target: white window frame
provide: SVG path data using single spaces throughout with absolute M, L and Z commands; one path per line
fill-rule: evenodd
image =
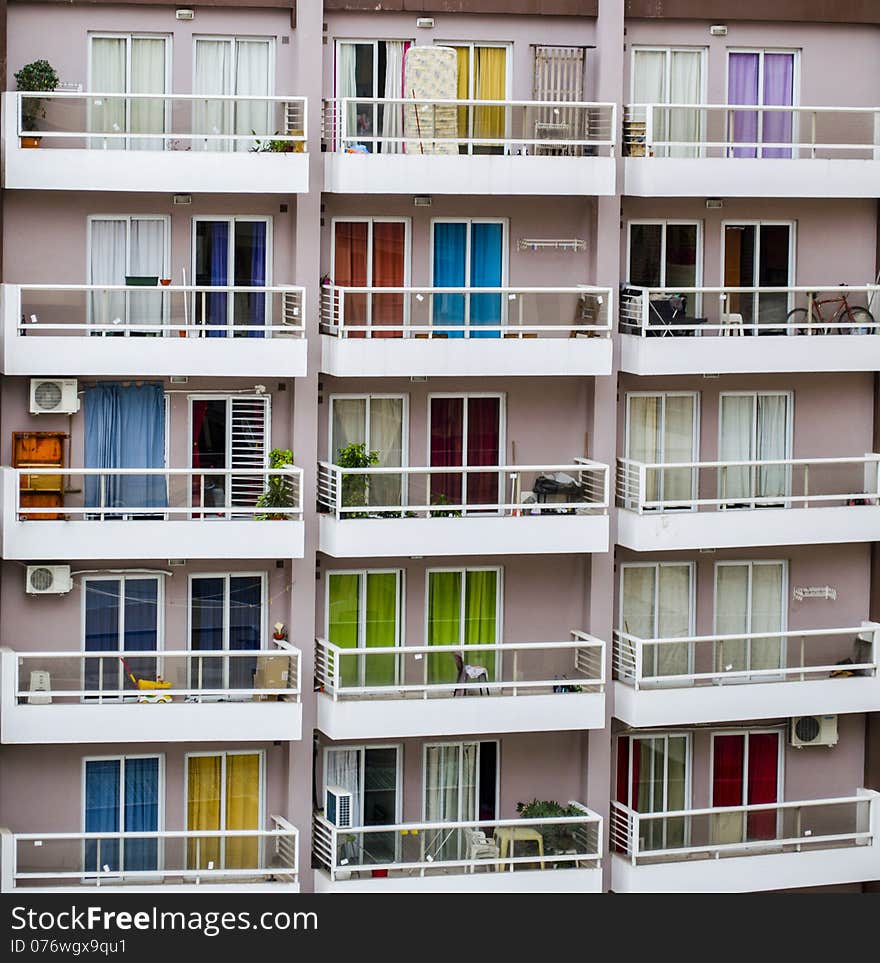
M 702 219 L 654 218 L 635 218 L 627 221 L 626 244 L 626 276 L 628 285 L 632 284 L 631 276 L 632 242 L 632 227 L 658 225 L 661 229 L 661 238 L 659 271 L 661 288 L 667 289 L 666 265 L 667 243 L 667 230 L 669 226 L 687 226 L 696 228 L 696 241 L 695 288 L 703 285 L 704 232 Z M 693 310 L 695 314 L 701 309 L 701 295 L 693 300 Z
M 761 252 L 761 227 L 785 226 L 789 228 L 789 259 L 788 268 L 789 286 L 796 284 L 797 220 L 785 219 L 724 219 L 721 223 L 720 268 L 719 276 L 724 285 L 726 253 L 726 232 L 729 228 L 750 227 L 755 228 L 755 245 L 752 284 L 747 286 L 758 287 Z M 753 294 L 753 323 L 758 324 L 760 294 Z M 787 310 L 791 311 L 794 306 L 794 296 L 790 291 L 787 296 Z
M 371 415 L 370 409 L 373 400 L 401 400 L 401 431 L 402 435 L 401 456 L 402 468 L 409 467 L 409 395 L 404 393 L 378 393 L 335 393 L 330 395 L 328 409 L 327 447 L 328 455 L 327 459 L 329 463 L 335 464 L 336 453 L 333 449 L 333 425 L 334 407 L 337 400 L 350 401 L 364 401 L 365 437 L 366 451 L 372 450 L 370 429 Z
M 748 574 L 745 618 L 749 624 L 745 634 L 752 633 L 752 594 L 754 569 L 758 567 L 781 566 L 782 574 L 780 608 L 780 664 L 785 667 L 787 654 L 787 641 L 783 634 L 788 630 L 789 564 L 787 559 L 730 559 L 716 561 L 713 570 L 713 634 L 718 635 L 718 614 L 719 569 L 723 567 L 747 567 Z M 754 678 L 747 676 L 730 680 L 724 684 L 742 682 L 769 682 L 781 680 L 785 677 L 781 674 L 763 674 Z M 744 671 L 751 670 L 751 640 L 745 640 L 746 664 Z M 714 657 L 717 671 L 718 656 L 722 650 L 723 643 L 715 643 L 716 653 Z
M 398 568 L 373 568 L 353 569 L 326 569 L 324 577 L 324 615 L 325 637 L 329 637 L 330 613 L 330 581 L 333 576 L 348 576 L 355 575 L 359 577 L 358 628 L 357 648 L 366 648 L 366 612 L 367 578 L 370 575 L 396 574 L 397 609 L 394 647 L 401 649 L 405 646 L 405 621 L 406 617 L 405 604 L 405 584 L 406 570 Z M 365 686 L 366 656 L 358 656 L 358 686 Z M 402 652 L 395 656 L 395 684 L 400 684 Z
M 118 832 L 125 832 L 124 825 L 125 797 L 125 765 L 127 760 L 144 759 L 158 759 L 157 788 L 157 834 L 165 831 L 165 753 L 120 753 L 106 755 L 89 755 L 81 757 L 80 774 L 80 824 L 82 834 L 86 833 L 86 772 L 88 762 L 100 762 L 119 761 L 119 795 Z M 120 879 L 125 878 L 124 865 L 124 840 L 119 840 L 119 871 L 109 878 Z M 164 849 L 161 838 L 157 837 L 157 874 L 164 868 Z M 80 861 L 84 866 L 86 839 L 82 843 Z M 86 880 L 94 880 L 98 877 L 89 875 Z M 101 879 L 108 879 L 105 874 Z
M 464 759 L 463 748 L 468 745 L 476 745 L 474 796 L 477 812 L 470 816 L 462 816 L 461 821 L 479 822 L 480 776 L 480 747 L 482 743 L 493 743 L 496 747 L 496 768 L 494 794 L 495 798 L 494 809 L 498 819 L 500 810 L 501 754 L 501 739 L 477 738 L 474 739 L 433 741 L 422 744 L 421 820 L 427 822 L 427 760 L 428 750 L 432 748 L 459 747 L 458 812 L 462 814 L 463 763 Z
M 376 749 L 394 749 L 396 754 L 395 814 L 393 822 L 387 825 L 394 825 L 402 823 L 403 803 L 403 744 L 397 742 L 358 743 L 325 744 L 321 755 L 322 771 L 322 788 L 321 811 L 323 811 L 323 799 L 326 794 L 327 784 L 327 754 L 331 751 L 356 751 L 359 756 L 359 783 L 361 788 L 360 801 L 359 825 L 364 826 L 365 751 Z
M 732 107 L 749 105 L 729 105 L 730 75 L 730 55 L 739 53 L 758 54 L 757 98 L 759 107 L 763 106 L 764 84 L 764 58 L 766 54 L 793 55 L 792 102 L 792 140 L 791 151 L 793 160 L 799 156 L 797 145 L 799 141 L 799 115 L 796 109 L 800 104 L 801 48 L 758 47 L 736 46 L 726 48 L 724 89 L 726 106 Z M 763 140 L 763 112 L 757 110 L 757 143 L 761 145 Z M 756 160 L 763 157 L 763 148 L 759 145 L 756 149 Z M 735 144 L 728 149 L 727 156 L 734 157 Z

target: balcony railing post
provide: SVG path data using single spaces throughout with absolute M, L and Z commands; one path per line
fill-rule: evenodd
M 333 467 L 336 480 L 336 490 L 335 494 L 336 508 L 336 519 L 342 519 L 342 492 L 344 481 L 344 475 L 341 469 Z
M 346 337 L 345 327 L 345 289 L 331 289 L 331 299 L 339 298 L 336 307 L 337 313 L 338 337 Z
M 646 490 L 646 480 L 647 472 L 645 463 L 638 463 L 638 493 L 637 508 L 638 514 L 644 514 L 644 505 Z
M 339 690 L 341 684 L 341 659 L 338 652 L 333 655 L 333 700 L 337 702 Z
M 640 325 L 642 337 L 646 337 L 648 332 L 650 304 L 650 293 L 647 289 L 643 289 L 641 296 L 641 310 Z
M 654 104 L 648 104 L 645 109 L 646 113 L 645 144 L 645 158 L 653 156 L 653 144 Z
M 636 639 L 633 646 L 634 656 L 634 689 L 639 690 L 643 669 L 643 648 L 641 639 Z

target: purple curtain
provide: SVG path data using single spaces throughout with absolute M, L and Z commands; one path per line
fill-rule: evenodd
M 254 222 L 253 227 L 250 278 L 247 286 L 261 287 L 266 285 L 266 222 Z M 247 324 L 255 326 L 265 327 L 265 303 L 266 295 L 257 293 L 249 294 L 250 308 Z M 255 331 L 247 333 L 249 337 L 264 337 L 264 332 Z
M 229 224 L 225 221 L 209 222 L 210 266 L 210 277 L 209 284 L 213 286 L 224 286 L 229 284 L 228 248 L 228 236 Z M 207 294 L 207 322 L 209 326 L 224 326 L 228 323 L 227 312 L 227 292 L 219 292 Z M 208 337 L 226 337 L 228 332 L 224 331 L 207 331 Z
M 793 104 L 793 90 L 794 58 L 793 54 L 768 54 L 764 54 L 763 103 L 768 106 L 789 106 Z M 762 142 L 777 143 L 790 143 L 792 139 L 792 114 L 788 112 L 773 112 L 763 112 L 763 123 Z M 762 150 L 762 157 L 789 158 L 793 155 L 790 148 L 766 148 Z
M 759 57 L 758 53 L 730 53 L 729 58 L 728 91 L 728 104 L 758 105 L 758 79 Z M 733 112 L 733 135 L 732 139 L 734 143 L 748 142 L 752 143 L 757 141 L 758 115 L 756 111 Z M 734 148 L 732 156 L 740 158 L 757 157 L 756 148 Z

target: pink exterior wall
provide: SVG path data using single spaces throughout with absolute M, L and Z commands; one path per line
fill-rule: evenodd
M 539 204 L 532 199 L 475 197 L 466 199 L 435 195 L 430 209 L 414 208 L 410 197 L 325 195 L 325 226 L 322 232 L 322 274 L 334 275 L 331 254 L 332 218 L 343 220 L 349 217 L 387 216 L 410 218 L 410 285 L 429 286 L 432 280 L 431 246 L 432 228 L 431 223 L 434 218 L 483 218 L 508 219 L 508 283 L 514 286 L 570 286 L 581 283 L 610 285 L 614 282 L 596 278 L 590 264 L 596 238 L 594 199 L 588 198 L 542 198 Z M 551 237 L 578 238 L 587 240 L 588 254 L 550 251 L 519 251 L 517 242 L 520 238 Z
M 262 751 L 264 755 L 263 828 L 269 828 L 270 815 L 287 815 L 288 804 L 286 751 L 281 744 L 255 744 L 246 747 L 241 745 L 141 743 L 128 747 L 110 745 L 2 747 L 3 779 L 0 783 L 0 810 L 3 814 L 3 825 L 14 832 L 81 832 L 83 822 L 83 758 L 126 755 L 162 755 L 165 764 L 164 828 L 170 830 L 185 829 L 186 754 L 193 752 L 212 753 L 237 750 Z
M 177 21 L 174 6 L 95 6 L 88 4 L 73 6 L 52 6 L 51 11 L 51 29 L 47 31 L 47 8 L 40 3 L 16 3 L 10 7 L 8 15 L 8 72 L 6 89 L 15 90 L 13 75 L 22 65 L 37 59 L 47 59 L 56 68 L 62 82 L 82 84 L 83 90 L 88 90 L 88 37 L 89 32 L 142 33 L 172 36 L 170 92 L 189 94 L 192 90 L 194 36 L 233 35 L 248 37 L 276 37 L 274 95 L 302 95 L 297 88 L 298 66 L 296 60 L 299 53 L 294 40 L 289 44 L 282 44 L 282 37 L 293 38 L 295 33 L 290 24 L 290 10 L 248 9 L 198 7 L 193 21 Z
M 530 100 L 532 96 L 533 55 L 530 48 L 532 44 L 590 45 L 596 44 L 595 20 L 583 18 L 437 14 L 434 18 L 434 29 L 416 29 L 414 14 L 360 14 L 334 13 L 326 16 L 328 47 L 338 39 L 364 39 L 409 40 L 422 47 L 456 41 L 480 41 L 512 44 L 511 61 L 508 68 L 510 80 L 510 100 Z M 335 54 L 328 49 L 323 68 L 323 97 L 335 96 Z M 586 101 L 595 100 L 597 52 L 588 50 L 586 60 Z
M 516 818 L 516 802 L 528 802 L 534 798 L 555 800 L 563 804 L 570 800 L 583 801 L 586 795 L 587 781 L 587 734 L 580 732 L 561 732 L 552 734 L 526 733 L 493 737 L 499 740 L 499 794 L 498 819 Z M 424 745 L 446 742 L 492 741 L 491 735 L 468 740 L 416 739 L 363 743 L 356 745 L 399 745 L 402 751 L 398 758 L 402 769 L 399 780 L 402 791 L 402 819 L 409 823 L 423 820 L 423 773 Z M 323 809 L 323 747 L 338 745 L 321 737 L 316 775 L 319 804 Z M 346 747 L 356 743 L 345 742 Z
M 794 102 L 809 106 L 877 106 L 876 92 L 880 84 L 880 65 L 876 56 L 876 48 L 880 31 L 875 27 L 859 25 L 768 23 L 729 23 L 727 37 L 709 36 L 710 21 L 692 22 L 679 20 L 658 22 L 631 20 L 626 25 L 626 53 L 624 77 L 624 102 L 630 99 L 632 48 L 640 45 L 702 47 L 707 49 L 706 104 L 723 104 L 727 102 L 726 78 L 728 49 L 753 49 L 800 50 L 800 93 Z M 829 65 L 838 63 L 859 63 L 858 73 L 829 69 Z

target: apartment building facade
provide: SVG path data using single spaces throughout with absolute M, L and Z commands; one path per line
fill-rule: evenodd
M 873 547 L 880 537 L 878 225 L 880 18 L 857 4 L 780 3 L 770 16 L 757 4 L 523 0 L 513 3 L 332 0 L 190 5 L 22 2 L 6 3 L 6 91 L 3 95 L 0 710 L 0 880 L 3 890 L 85 891 L 466 892 L 858 891 L 880 878 L 878 603 Z M 41 59 L 58 71 L 55 91 L 16 90 L 16 72 Z M 861 63 L 858 84 L 826 64 Z

